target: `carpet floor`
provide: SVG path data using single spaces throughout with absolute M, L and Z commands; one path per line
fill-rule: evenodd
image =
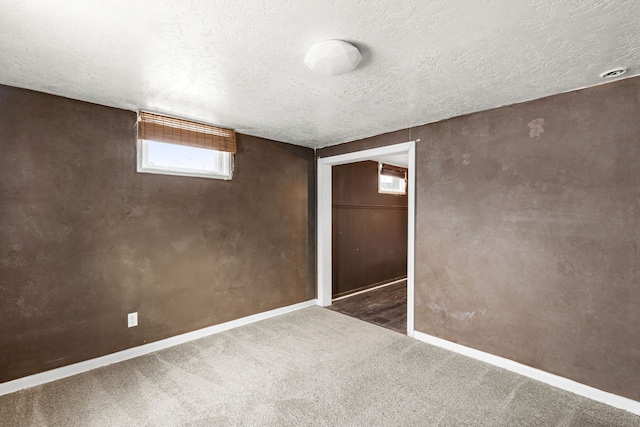
M 640 417 L 552 387 L 510 372 L 418 341 L 386 329 L 320 307 L 313 307 L 238 328 L 141 357 L 0 397 L 0 426 L 399 426 L 640 426 Z
M 407 282 L 404 280 L 401 282 L 347 297 L 336 301 L 332 305 L 327 308 L 373 324 L 405 334 L 407 333 Z

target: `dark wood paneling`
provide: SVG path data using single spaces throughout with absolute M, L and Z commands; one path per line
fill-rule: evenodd
M 344 165 L 334 166 L 332 169 L 332 202 L 333 206 L 339 205 L 352 206 L 402 206 L 406 208 L 408 204 L 408 197 L 404 195 L 398 195 L 382 194 L 378 193 L 378 180 L 377 175 L 378 167 L 378 163 L 373 161 L 363 161 Z
M 375 284 L 406 276 L 407 238 L 407 197 L 377 193 L 377 162 L 360 162 L 351 164 L 333 167 L 333 207 L 332 211 L 333 235 L 333 290 L 334 296 L 343 294 Z

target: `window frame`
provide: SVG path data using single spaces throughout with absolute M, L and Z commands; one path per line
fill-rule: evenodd
M 407 189 L 408 185 L 406 173 L 405 174 L 405 178 L 402 179 L 400 178 L 387 175 L 382 175 L 382 167 L 383 163 L 379 161 L 378 166 L 377 178 L 378 184 L 378 194 L 385 194 L 399 196 L 407 196 Z M 403 184 L 403 191 L 385 190 L 381 189 L 381 177 L 383 176 L 388 177 L 392 179 L 402 180 Z
M 203 169 L 191 169 L 167 166 L 160 167 L 150 166 L 148 162 L 149 152 L 149 147 L 148 142 L 154 142 L 162 144 L 169 144 L 178 146 L 180 144 L 173 144 L 165 142 L 142 139 L 137 138 L 137 172 L 154 174 L 178 176 L 206 178 L 224 180 L 228 181 L 232 180 L 234 169 L 235 157 L 234 153 L 222 151 L 199 147 L 191 147 L 194 148 L 199 148 L 204 150 L 208 150 L 228 156 L 229 168 L 229 175 L 220 174 L 220 173 Z

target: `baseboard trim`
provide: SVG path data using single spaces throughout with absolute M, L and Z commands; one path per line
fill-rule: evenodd
M 524 365 L 509 359 L 494 355 L 459 344 L 429 335 L 415 330 L 413 336 L 417 340 L 461 354 L 531 378 L 570 392 L 635 414 L 640 416 L 640 402 L 608 392 L 541 370 Z
M 354 296 L 358 295 L 383 288 L 392 285 L 396 284 L 403 281 L 407 281 L 407 276 L 401 276 L 403 277 L 393 279 L 387 282 L 373 284 L 350 291 L 347 293 L 337 294 L 339 295 L 332 299 L 332 303 L 341 300 Z
M 54 381 L 98 368 L 144 355 L 235 328 L 309 307 L 317 305 L 317 299 L 311 300 L 259 313 L 201 329 L 147 344 L 131 348 L 103 356 L 13 380 L 0 384 L 0 396 L 31 387 Z

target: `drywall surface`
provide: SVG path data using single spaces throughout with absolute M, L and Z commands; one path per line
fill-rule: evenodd
M 416 167 L 416 216 L 415 329 L 429 334 L 532 366 L 610 392 L 640 401 L 640 346 L 637 339 L 640 328 L 640 93 L 640 79 L 636 78 L 453 119 L 411 129 L 412 140 L 418 138 Z M 339 150 L 347 152 L 352 144 L 344 144 Z
M 373 161 L 365 161 L 332 167 L 332 259 L 333 295 L 337 296 L 370 286 L 406 276 L 407 268 L 407 211 L 408 197 L 404 195 L 378 194 L 378 163 Z
M 391 132 L 376 136 L 359 140 L 331 146 L 319 149 L 316 152 L 318 158 L 327 157 L 357 151 L 365 150 L 389 145 L 412 141 L 411 136 L 411 129 L 404 129 L 397 131 Z
M 135 113 L 0 85 L 0 362 L 0 382 L 47 370 L 215 324 L 313 298 L 315 273 L 311 267 L 314 256 L 315 193 L 313 152 L 308 149 L 239 134 L 233 181 L 136 173 Z M 127 329 L 128 312 L 138 312 L 139 326 Z

